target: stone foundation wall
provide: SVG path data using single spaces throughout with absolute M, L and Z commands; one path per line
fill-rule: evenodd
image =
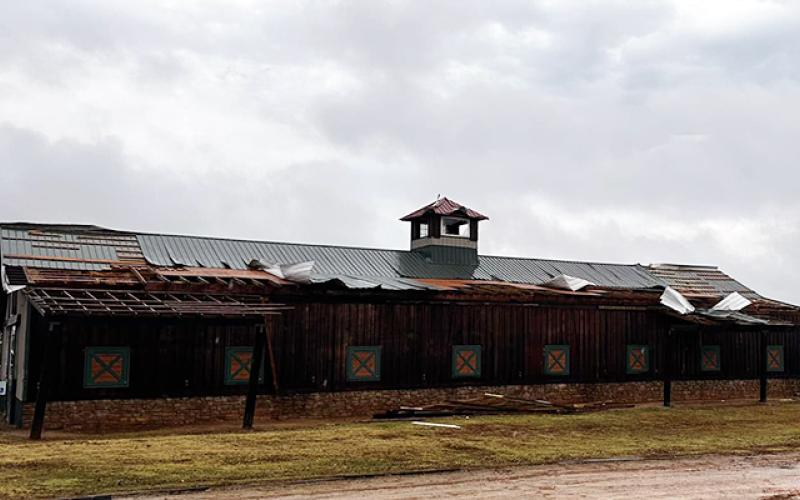
M 316 393 L 287 396 L 259 396 L 257 402 L 256 423 L 268 420 L 310 418 L 367 417 L 374 413 L 401 406 L 417 406 L 452 399 L 476 397 L 488 392 L 533 399 L 546 399 L 554 402 L 573 403 L 609 400 L 624 403 L 637 403 L 661 400 L 663 387 L 660 381 L 604 384 L 559 384 L 496 386 L 474 386 L 404 390 L 381 390 Z M 122 400 L 57 401 L 48 403 L 44 428 L 74 431 L 97 432 L 242 421 L 245 396 L 206 397 Z M 702 400 L 758 399 L 758 380 L 712 381 L 674 381 L 672 392 L 673 401 Z M 776 379 L 769 381 L 769 398 L 786 398 L 800 395 L 800 380 Z M 34 404 L 25 404 L 23 417 L 26 428 L 30 423 Z

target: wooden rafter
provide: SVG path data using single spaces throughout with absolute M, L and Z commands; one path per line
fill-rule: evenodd
M 291 308 L 285 305 L 268 302 L 263 296 L 198 294 L 181 292 L 161 292 L 122 290 L 45 288 L 29 288 L 25 292 L 33 305 L 41 314 L 48 316 L 81 315 L 110 316 L 185 316 L 190 315 L 231 317 L 276 315 Z

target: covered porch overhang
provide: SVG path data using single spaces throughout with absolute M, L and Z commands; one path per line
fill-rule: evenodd
M 37 382 L 36 400 L 30 434 L 30 439 L 41 439 L 45 416 L 49 385 L 48 379 L 55 357 L 52 352 L 52 337 L 60 334 L 60 319 L 72 317 L 134 318 L 250 318 L 257 322 L 255 338 L 244 415 L 243 428 L 252 428 L 258 389 L 258 376 L 263 362 L 265 347 L 269 359 L 274 393 L 278 392 L 277 370 L 268 318 L 293 308 L 285 304 L 270 302 L 268 296 L 174 291 L 152 291 L 143 289 L 43 287 L 27 287 L 23 291 L 33 308 L 50 322 L 43 341 L 44 356 Z

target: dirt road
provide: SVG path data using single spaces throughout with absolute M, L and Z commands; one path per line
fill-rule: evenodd
M 760 498 L 779 499 L 800 498 L 800 453 L 794 454 L 733 457 L 725 456 L 662 460 L 601 461 L 494 470 L 379 477 L 366 479 L 327 481 L 274 486 L 221 489 L 170 497 L 185 500 L 228 498 L 298 498 L 337 499 L 351 498 L 392 499 L 444 497 L 517 498 L 716 498 Z

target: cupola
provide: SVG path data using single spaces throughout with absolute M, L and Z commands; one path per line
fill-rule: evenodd
M 418 252 L 431 262 L 442 264 L 477 264 L 478 234 L 478 223 L 489 218 L 473 210 L 444 197 L 440 197 L 435 201 L 405 216 L 401 220 L 411 222 L 411 240 L 410 247 L 412 251 Z

